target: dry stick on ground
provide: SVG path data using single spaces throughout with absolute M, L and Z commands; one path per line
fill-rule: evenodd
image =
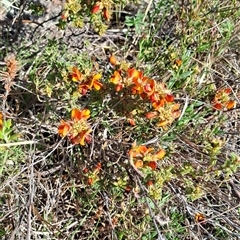
M 1 187 L 0 185 L 0 191 L 1 191 L 9 184 L 22 174 L 24 172 L 30 168 L 32 166 L 34 166 L 39 163 L 45 160 L 55 152 L 58 148 L 62 142 L 64 138 L 62 138 L 50 152 L 45 156 L 44 156 L 37 161 L 24 168 L 18 173 L 11 178 L 4 182 L 3 183 Z
M 19 220 L 15 227 L 15 228 L 12 232 L 8 239 L 9 240 L 15 240 L 16 239 L 15 236 L 17 233 L 22 222 L 24 215 L 24 214 L 26 210 L 25 208 L 24 208 L 21 213 L 21 214 L 19 218 Z
M 118 238 L 114 230 L 115 227 L 114 227 L 111 216 L 110 217 L 109 208 L 108 199 L 109 199 L 106 193 L 104 191 L 102 195 L 103 195 L 104 202 L 107 209 L 107 213 L 109 220 L 109 222 L 112 228 L 112 233 L 115 239 L 119 239 Z
M 28 211 L 27 228 L 27 235 L 26 239 L 29 240 L 31 239 L 32 225 L 32 209 L 34 202 L 34 197 L 35 187 L 34 182 L 35 182 L 34 178 L 34 174 L 33 165 L 35 157 L 34 157 L 35 155 L 36 145 L 34 145 L 33 148 L 34 151 L 33 156 L 30 157 L 30 166 L 29 183 L 29 194 Z
M 15 142 L 11 143 L 6 143 L 0 144 L 0 147 L 6 147 L 19 146 L 33 144 L 37 143 L 37 141 L 30 140 L 30 141 Z

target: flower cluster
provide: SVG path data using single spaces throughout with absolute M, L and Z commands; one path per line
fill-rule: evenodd
M 153 148 L 148 148 L 144 145 L 136 146 L 135 144 L 129 152 L 130 161 L 134 164 L 136 168 L 149 167 L 153 169 L 154 171 L 157 167 L 157 160 L 161 160 L 165 155 L 166 153 L 164 149 L 160 149 L 158 152 L 154 153 L 153 154 L 154 150 Z
M 88 91 L 93 89 L 98 90 L 100 90 L 101 89 L 103 85 L 99 81 L 102 76 L 100 73 L 94 74 L 88 75 L 90 76 L 85 76 L 81 73 L 77 67 L 73 67 L 72 70 L 72 72 L 70 73 L 72 81 L 77 82 L 79 83 L 78 87 L 78 91 L 82 94 L 80 95 L 85 95 L 87 92 Z
M 96 14 L 100 12 L 101 12 L 104 19 L 108 21 L 110 19 L 110 15 L 111 11 L 110 12 L 111 6 L 108 4 L 104 4 L 103 2 L 97 1 L 92 8 L 91 12 L 93 13 L 91 14 Z M 105 3 L 107 3 L 106 1 Z
M 139 113 L 144 113 L 148 119 L 157 119 L 157 125 L 164 128 L 167 125 L 172 123 L 180 115 L 180 105 L 174 102 L 174 97 L 171 93 L 171 91 L 166 88 L 164 84 L 156 81 L 144 75 L 143 72 L 131 67 L 130 69 L 128 63 L 119 63 L 115 57 L 111 55 L 110 62 L 114 68 L 113 74 L 110 78 L 110 82 L 116 85 L 115 90 L 118 92 L 125 89 L 126 97 L 130 97 L 131 102 L 126 99 L 127 106 L 124 105 L 124 113 L 128 118 L 128 122 L 133 126 L 137 125 L 132 117 L 138 113 L 135 110 L 136 105 L 132 102 L 140 98 L 143 109 L 140 109 Z M 91 142 L 91 138 L 89 134 L 91 131 L 87 121 L 90 116 L 90 111 L 86 109 L 83 110 L 73 109 L 71 113 L 71 121 L 66 121 L 62 120 L 58 130 L 59 135 L 63 137 L 68 136 L 72 143 L 83 145 L 87 142 Z M 86 72 L 84 74 L 75 66 L 70 69 L 67 79 L 70 79 L 77 84 L 78 91 L 82 96 L 94 89 L 98 91 L 104 86 L 99 80 L 103 76 L 99 73 Z M 150 104 L 153 108 L 153 112 L 147 112 Z
M 99 175 L 101 168 L 102 170 L 102 165 L 99 161 L 95 166 L 93 170 L 91 172 L 88 168 L 84 168 L 83 171 L 84 174 L 87 179 L 87 183 L 90 185 L 92 185 L 98 181 L 99 179 Z
M 85 142 L 90 143 L 91 141 L 91 136 L 90 134 L 91 130 L 87 120 L 90 116 L 90 111 L 87 109 L 80 110 L 78 109 L 73 109 L 71 112 L 71 120 L 67 121 L 61 120 L 61 124 L 58 128 L 58 134 L 62 137 L 68 136 L 68 137 L 73 144 L 76 144 L 85 145 Z
M 84 20 L 86 17 L 90 17 L 90 20 L 93 27 L 100 35 L 104 33 L 108 27 L 105 23 L 106 21 L 110 21 L 112 13 L 112 9 L 114 8 L 114 5 L 118 5 L 121 3 L 114 3 L 113 1 L 103 0 L 92 1 L 72 0 L 66 0 L 64 6 L 64 10 L 59 21 L 58 25 L 62 30 L 66 27 L 68 23 L 71 23 L 73 26 L 82 28 L 84 24 Z
M 171 93 L 171 91 L 167 89 L 164 83 L 157 82 L 153 79 L 144 76 L 143 72 L 138 70 L 134 68 L 128 68 L 126 71 L 120 68 L 116 69 L 110 79 L 110 83 L 111 82 L 116 85 L 116 91 L 120 91 L 124 88 L 129 88 L 131 93 L 134 95 L 139 95 L 143 99 L 150 101 L 155 111 L 145 114 L 148 119 L 157 118 L 159 127 L 164 127 L 169 124 L 171 124 L 174 120 L 180 116 L 180 105 L 174 102 L 174 97 Z M 117 61 L 112 55 L 109 63 L 118 67 Z
M 213 102 L 212 100 L 212 105 L 215 109 L 219 110 L 228 109 L 228 110 L 233 108 L 235 105 L 235 101 L 232 100 L 229 95 L 231 94 L 232 90 L 229 88 L 225 88 L 218 90 L 214 97 Z

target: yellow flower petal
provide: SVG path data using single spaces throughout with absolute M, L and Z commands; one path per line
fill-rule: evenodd
M 102 76 L 103 75 L 99 73 L 95 75 L 94 74 L 93 80 L 99 80 Z

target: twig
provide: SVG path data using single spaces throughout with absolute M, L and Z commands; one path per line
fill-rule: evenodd
M 30 140 L 32 141 L 28 141 L 18 142 L 8 143 L 0 144 L 0 147 L 9 147 L 23 145 L 35 144 L 37 142 L 35 141 L 34 141 Z
M 107 209 L 107 213 L 111 227 L 112 227 L 112 232 L 116 240 L 117 238 L 118 240 L 118 238 L 114 230 L 114 225 L 113 225 L 111 217 L 109 212 L 108 197 L 106 193 L 104 191 L 103 194 L 105 205 Z
M 8 184 L 14 180 L 24 172 L 30 168 L 30 167 L 34 166 L 39 163 L 43 161 L 53 154 L 53 152 L 55 152 L 58 148 L 59 146 L 62 142 L 64 138 L 62 138 L 50 152 L 45 156 L 44 156 L 39 160 L 22 169 L 19 173 L 15 175 L 11 178 L 3 183 L 1 187 L 0 186 L 0 191 L 2 191 Z

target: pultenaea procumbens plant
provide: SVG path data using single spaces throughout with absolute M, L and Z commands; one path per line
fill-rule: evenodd
M 139 145 L 133 144 L 132 148 L 129 152 L 129 156 L 131 161 L 135 166 L 136 168 L 149 167 L 154 170 L 157 168 L 157 161 L 163 159 L 166 153 L 164 149 L 160 149 L 156 152 L 153 148 L 148 148 L 144 145 Z
M 219 110 L 223 110 L 225 107 L 228 110 L 234 108 L 235 104 L 235 101 L 231 99 L 229 95 L 230 95 L 232 91 L 231 88 L 222 88 L 224 89 L 219 89 L 216 93 L 212 102 L 212 106 L 216 109 Z
M 58 134 L 62 137 L 63 137 L 67 136 L 73 144 L 76 144 L 85 145 L 86 142 L 89 143 L 91 142 L 91 137 L 90 132 L 91 134 L 91 129 L 87 121 L 88 118 L 90 118 L 90 111 L 87 109 L 80 110 L 78 109 L 73 109 L 71 112 L 71 120 L 67 121 L 61 120 L 60 124 L 58 128 Z
M 125 88 L 129 89 L 132 95 L 136 95 L 140 96 L 144 100 L 148 100 L 152 105 L 153 111 L 145 114 L 148 119 L 157 119 L 157 126 L 160 127 L 166 128 L 166 126 L 172 124 L 173 121 L 180 116 L 180 104 L 174 103 L 174 97 L 170 90 L 166 88 L 166 87 L 163 83 L 155 81 L 154 79 L 149 78 L 143 74 L 143 72 L 138 70 L 134 68 L 129 68 L 125 70 L 118 67 L 122 64 L 114 65 L 117 61 L 116 57 L 112 55 L 109 60 L 111 64 L 115 67 L 113 74 L 110 78 L 110 82 L 117 86 L 115 89 L 118 92 Z

